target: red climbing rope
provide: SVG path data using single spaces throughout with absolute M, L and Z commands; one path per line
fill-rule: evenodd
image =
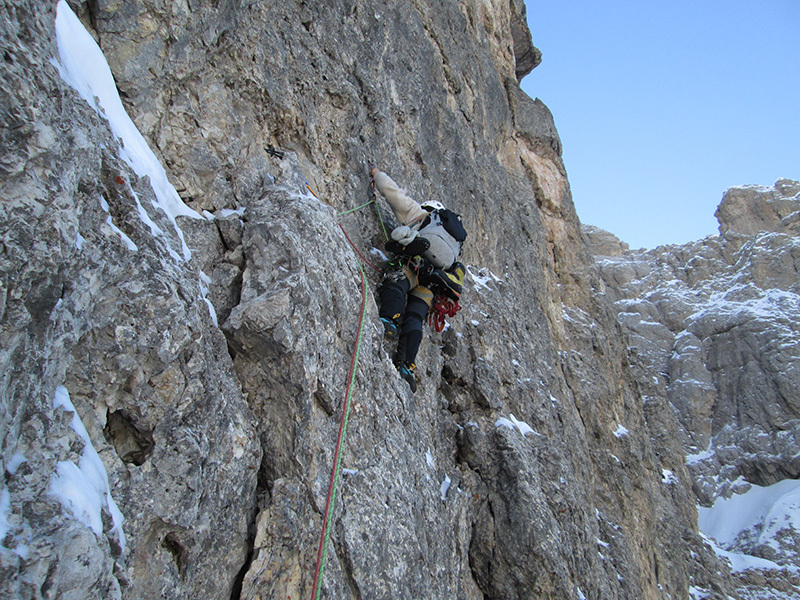
M 341 462 L 341 450 L 349 418 L 350 403 L 352 394 L 352 385 L 354 381 L 360 350 L 362 335 L 366 318 L 366 281 L 363 269 L 359 266 L 361 278 L 361 286 L 362 300 L 360 321 L 352 355 L 345 398 L 333 460 L 333 464 L 329 486 L 319 546 L 314 578 L 312 600 L 317 600 L 322 583 L 321 578 L 326 557 L 329 538 L 330 518 L 334 503 Z
M 429 315 L 429 324 L 438 332 L 442 331 L 446 322 L 446 317 L 454 317 L 461 308 L 458 302 L 446 296 L 440 294 L 436 296 Z
M 376 267 L 368 261 L 352 241 L 343 226 L 340 223 L 339 225 L 348 241 L 360 258 L 370 267 L 381 274 L 382 270 Z

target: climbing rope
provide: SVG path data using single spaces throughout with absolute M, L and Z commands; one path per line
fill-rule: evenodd
M 366 207 L 371 204 L 375 204 L 376 209 L 381 227 L 385 240 L 389 241 L 389 238 L 382 215 L 376 193 L 374 180 L 370 175 L 370 200 L 363 204 L 351 209 L 343 211 L 337 213 L 336 216 L 341 216 L 353 213 Z
M 435 297 L 429 316 L 429 324 L 433 327 L 435 331 L 440 332 L 444 329 L 447 317 L 454 317 L 461 308 L 458 302 L 446 296 L 440 294 Z
M 359 206 L 349 210 L 344 211 L 337 213 L 336 217 L 337 216 L 341 216 L 355 212 L 377 201 L 374 200 L 376 199 L 371 199 L 371 200 Z
M 364 208 L 371 204 L 375 204 L 381 226 L 385 239 L 388 241 L 389 237 L 386 231 L 376 194 L 374 179 L 370 176 L 370 181 L 371 199 L 367 202 L 355 208 L 337 213 L 337 216 L 341 216 L 355 212 Z M 347 240 L 363 262 L 378 273 L 382 273 L 382 270 L 371 263 L 362 253 L 354 243 L 347 233 L 343 226 L 339 224 Z
M 352 394 L 352 386 L 355 378 L 363 331 L 366 318 L 366 281 L 363 269 L 359 264 L 359 269 L 361 277 L 361 288 L 362 300 L 360 320 L 351 360 L 350 369 L 338 435 L 333 458 L 333 463 L 326 504 L 314 578 L 312 600 L 318 600 L 324 566 L 326 558 L 330 531 L 330 519 L 334 504 L 341 464 L 341 449 L 345 436 L 349 418 L 350 405 Z
M 353 242 L 342 225 L 340 223 L 339 225 L 349 243 L 361 259 L 370 267 L 378 273 L 382 273 L 382 270 L 375 266 L 361 253 L 357 247 Z

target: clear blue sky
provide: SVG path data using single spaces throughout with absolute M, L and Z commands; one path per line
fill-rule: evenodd
M 534 45 L 543 52 L 543 63 L 524 79 L 521 86 L 532 97 L 541 99 L 552 111 L 563 145 L 565 162 L 580 221 L 607 229 L 635 248 L 693 241 L 718 232 L 714 212 L 726 188 L 744 184 L 773 185 L 778 178 L 800 179 L 800 0 L 677 0 L 663 1 L 607 0 L 599 3 L 573 0 L 525 0 Z

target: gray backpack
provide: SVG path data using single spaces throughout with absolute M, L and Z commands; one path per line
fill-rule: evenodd
M 463 242 L 466 237 L 466 233 L 458 215 L 447 209 L 433 211 L 425 220 L 419 230 L 419 235 L 429 242 L 430 246 L 424 253 L 424 257 L 430 261 L 436 268 L 449 269 L 457 259 Z

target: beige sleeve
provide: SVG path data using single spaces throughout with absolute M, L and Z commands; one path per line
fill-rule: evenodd
M 427 214 L 420 206 L 420 204 L 406 194 L 405 190 L 401 189 L 386 173 L 379 171 L 374 176 L 374 180 L 378 189 L 389 203 L 401 224 L 408 225 Z

